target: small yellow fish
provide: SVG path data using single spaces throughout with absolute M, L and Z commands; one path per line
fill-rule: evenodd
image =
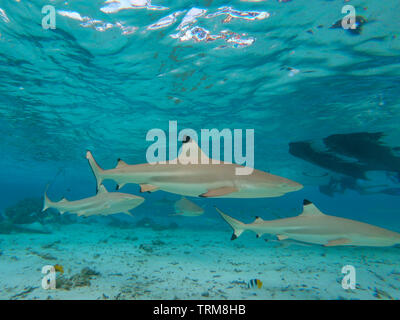
M 263 284 L 261 280 L 257 279 L 254 279 L 250 280 L 248 284 L 248 288 L 251 288 L 257 286 L 258 290 L 259 289 L 261 288 Z
M 58 264 L 54 265 L 54 267 L 56 272 L 60 272 L 62 274 L 64 273 L 64 269 L 63 266 L 62 266 Z

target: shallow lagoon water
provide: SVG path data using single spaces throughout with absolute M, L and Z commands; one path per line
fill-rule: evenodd
M 6 224 L 0 235 L 0 299 L 162 299 L 399 299 L 399 248 L 330 247 L 279 242 L 271 235 L 258 239 L 250 232 L 231 242 L 231 230 L 215 211 L 214 205 L 241 221 L 252 222 L 257 215 L 266 220 L 299 215 L 304 198 L 310 199 L 324 212 L 400 232 L 399 205 L 397 171 L 377 166 L 366 172 L 367 178 L 349 182 L 343 174 L 295 156 L 289 152 L 289 143 L 307 141 L 320 148 L 324 138 L 337 134 L 383 132 L 382 142 L 397 158 L 400 144 L 399 119 L 399 22 L 396 1 L 259 1 L 153 1 L 149 3 L 118 1 L 111 6 L 102 1 L 71 2 L 51 1 L 56 11 L 56 29 L 43 30 L 41 9 L 47 1 L 0 1 L 0 131 L 1 135 L 0 202 L 1 222 L 9 220 L 6 212 L 25 212 L 12 226 Z M 304 184 L 304 189 L 275 198 L 249 199 L 190 199 L 206 211 L 199 217 L 175 217 L 173 205 L 181 196 L 160 191 L 142 195 L 137 184 L 126 185 L 121 191 L 143 196 L 145 203 L 132 210 L 133 218 L 120 214 L 110 217 L 79 218 L 70 214 L 60 217 L 54 212 L 39 213 L 37 208 L 48 182 L 50 198 L 74 200 L 96 195 L 95 180 L 85 157 L 86 149 L 91 150 L 103 168 L 114 168 L 119 157 L 129 164 L 146 163 L 147 132 L 155 127 L 168 131 L 169 121 L 177 121 L 179 129 L 255 129 L 254 167 Z M 41 268 L 47 264 L 64 266 L 64 278 L 74 277 L 88 266 L 99 273 L 80 285 L 48 291 L 41 288 Z M 345 15 L 340 12 L 344 4 L 351 4 L 366 21 L 360 34 L 329 28 Z M 345 291 L 341 285 L 344 265 L 353 265 L 357 271 L 357 289 Z M 18 229 L 16 225 L 32 226 L 36 221 L 46 233 L 33 233 Z M 254 278 L 264 281 L 262 289 L 249 289 L 243 284 Z M 341 159 L 357 163 L 354 158 L 341 154 Z M 115 183 L 107 180 L 106 187 L 114 191 Z M 330 186 L 333 192 L 325 192 L 321 186 Z M 36 200 L 17 203 L 28 197 Z M 331 185 L 338 180 L 344 187 Z

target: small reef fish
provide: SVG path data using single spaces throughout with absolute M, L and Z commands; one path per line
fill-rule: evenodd
M 217 208 L 216 209 L 222 217 L 233 229 L 233 234 L 231 240 L 233 240 L 240 236 L 244 231 L 249 230 L 255 232 L 258 238 L 266 233 L 276 235 L 279 240 L 284 240 L 289 239 L 326 246 L 368 246 L 379 247 L 392 246 L 400 243 L 400 234 L 389 230 L 358 221 L 327 215 L 321 212 L 314 204 L 307 200 L 303 201 L 303 211 L 299 216 L 295 217 L 266 221 L 258 217 L 253 223 L 245 224 L 227 215 Z
M 55 271 L 61 273 L 59 274 L 64 274 L 64 269 L 62 265 L 57 264 L 55 265 L 54 266 Z
M 257 279 L 251 279 L 248 284 L 248 288 L 252 288 L 257 287 L 259 289 L 261 289 L 263 284 L 261 280 Z
M 49 208 L 55 208 L 62 214 L 66 212 L 75 213 L 79 216 L 110 215 L 121 212 L 126 214 L 131 215 L 130 210 L 138 206 L 144 202 L 144 198 L 138 196 L 116 192 L 108 192 L 104 186 L 105 185 L 100 185 L 96 196 L 91 197 L 75 201 L 69 201 L 65 198 L 58 202 L 54 202 L 50 200 L 45 191 L 44 198 L 44 206 L 42 212 Z
M 199 206 L 191 201 L 187 199 L 183 196 L 181 199 L 176 202 L 174 206 L 175 210 L 176 213 L 172 215 L 177 215 L 190 217 L 199 216 L 203 214 L 204 213 L 204 209 Z
M 210 158 L 205 155 L 194 140 L 188 137 L 182 146 L 182 151 L 175 162 L 129 165 L 120 159 L 115 169 L 104 170 L 98 164 L 89 150 L 86 156 L 96 178 L 98 187 L 105 180 L 114 180 L 118 185 L 117 189 L 129 183 L 141 184 L 141 192 L 152 192 L 160 190 L 185 196 L 199 197 L 240 198 L 252 198 L 275 197 L 281 196 L 287 193 L 303 189 L 302 185 L 291 180 L 254 169 L 249 175 L 236 175 L 237 169 L 245 170 L 250 168 L 227 162 L 212 163 Z

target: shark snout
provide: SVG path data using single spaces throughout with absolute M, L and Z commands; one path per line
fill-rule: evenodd
M 285 189 L 291 191 L 297 191 L 302 189 L 303 187 L 303 185 L 294 181 L 290 181 L 290 180 L 284 184 L 283 187 Z

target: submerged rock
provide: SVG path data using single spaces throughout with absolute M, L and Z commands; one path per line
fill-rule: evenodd
M 152 245 L 159 246 L 160 246 L 167 244 L 161 240 L 157 239 L 156 240 L 152 240 Z
M 49 209 L 42 213 L 43 203 L 43 198 L 26 198 L 19 201 L 13 205 L 5 209 L 4 214 L 3 221 L 8 221 L 15 225 L 29 225 L 38 222 L 42 224 L 48 223 L 52 223 L 69 224 L 74 222 L 69 215 L 60 215 L 57 211 L 53 209 Z M 18 228 L 15 230 L 18 231 Z
M 13 226 L 15 230 L 25 232 L 37 233 L 48 234 L 52 232 L 47 228 L 47 227 L 42 224 L 38 222 L 33 222 L 35 223 L 27 224 L 14 224 L 14 226 Z
M 93 277 L 100 276 L 100 273 L 88 267 L 86 267 L 81 270 L 81 272 L 76 274 L 69 278 L 65 276 L 61 276 L 57 277 L 56 282 L 56 288 L 59 289 L 70 290 L 76 287 L 82 287 L 89 286 L 91 285 L 91 281 Z
M 5 220 L 0 222 L 0 234 L 9 234 L 13 232 L 35 233 L 48 234 L 52 232 L 46 227 L 40 223 L 39 222 L 35 222 L 30 224 L 15 224 L 10 220 Z
M 140 249 L 148 253 L 154 252 L 153 251 L 153 249 L 151 245 L 147 244 L 142 244 L 139 246 L 139 250 Z
M 47 214 L 42 213 L 43 201 L 41 198 L 26 198 L 5 209 L 5 215 L 12 223 L 17 224 L 30 224 L 37 221 L 41 220 Z
M 81 270 L 81 274 L 88 277 L 95 276 L 99 276 L 100 274 L 100 273 L 88 267 L 86 267 Z
M 0 234 L 10 234 L 13 230 L 13 226 L 12 222 L 8 221 L 4 221 L 0 222 Z

